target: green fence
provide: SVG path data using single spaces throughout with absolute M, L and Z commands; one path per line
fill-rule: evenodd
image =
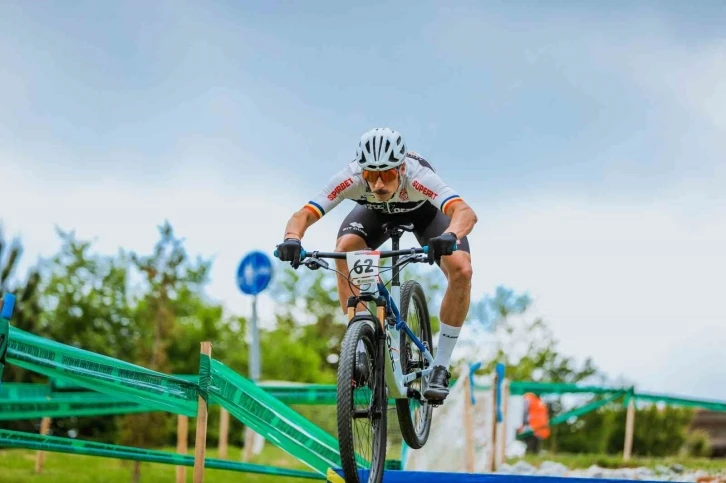
M 65 380 L 109 397 L 106 401 L 95 400 L 92 404 L 96 411 L 132 412 L 147 411 L 165 411 L 180 415 L 195 417 L 199 416 L 198 407 L 206 408 L 206 402 L 214 402 L 271 442 L 309 466 L 315 473 L 298 472 L 300 476 L 322 478 L 330 467 L 341 467 L 337 441 L 333 437 L 290 409 L 273 396 L 211 357 L 200 355 L 200 371 L 197 378 L 168 375 L 132 364 L 42 338 L 10 326 L 14 298 L 7 294 L 0 318 L 0 372 L 5 364 L 13 364 L 52 378 Z M 46 449 L 87 454 L 120 455 L 131 459 L 152 458 L 142 454 L 154 454 L 157 461 L 187 466 L 188 460 L 112 445 L 98 446 L 94 443 L 61 438 L 52 438 L 20 433 L 2 432 L 2 444 L 29 447 L 44 444 Z M 56 415 L 67 415 L 75 411 L 92 410 L 72 395 L 53 395 Z M 204 452 L 197 449 L 196 466 L 212 467 L 219 464 L 204 458 Z M 17 414 L 33 412 L 34 406 L 14 406 Z M 25 390 L 15 386 L 7 389 L 7 394 Z M 121 407 L 109 408 L 112 399 L 121 402 Z M 280 474 L 281 469 L 267 468 L 268 474 Z M 244 467 L 230 464 L 226 468 L 242 471 Z M 36 398 L 35 405 L 41 404 L 42 395 Z

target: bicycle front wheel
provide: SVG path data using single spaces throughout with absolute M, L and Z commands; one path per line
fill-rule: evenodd
M 401 291 L 401 318 L 406 323 L 417 338 L 431 351 L 432 347 L 432 334 L 428 308 L 423 289 L 420 284 L 412 280 L 408 280 L 403 285 Z M 413 449 L 419 449 L 424 446 L 429 436 L 432 418 L 433 407 L 430 403 L 421 404 L 417 399 L 396 399 L 397 414 L 401 431 L 406 444 Z M 423 354 L 403 330 L 400 342 L 401 363 L 404 374 L 411 373 L 422 370 L 427 366 Z M 425 382 L 423 377 L 411 382 L 410 386 L 420 393 L 424 392 Z
M 376 337 L 373 320 L 361 319 L 350 324 L 343 339 L 338 370 L 337 389 L 337 418 L 339 445 L 343 472 L 345 481 L 355 483 L 378 483 L 382 481 L 386 452 L 387 424 L 387 398 L 384 384 L 383 345 Z

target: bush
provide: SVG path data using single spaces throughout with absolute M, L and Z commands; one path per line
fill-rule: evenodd
M 685 451 L 688 456 L 699 457 L 709 457 L 711 453 L 710 436 L 705 430 L 699 429 L 689 432 L 684 447 Z

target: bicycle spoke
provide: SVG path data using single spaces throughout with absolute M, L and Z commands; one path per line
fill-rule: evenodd
M 400 427 L 405 440 L 414 450 L 424 446 L 429 434 L 432 414 L 432 405 L 422 402 L 412 396 L 408 401 L 397 401 L 396 403 Z M 413 281 L 407 281 L 401 289 L 401 317 L 414 335 L 430 350 L 431 344 L 431 333 L 427 307 L 421 286 Z M 426 369 L 426 362 L 423 351 L 404 333 L 401 337 L 402 358 L 406 361 L 405 373 L 409 374 Z M 426 377 L 418 377 L 408 383 L 409 387 L 420 395 L 425 391 L 426 383 Z
M 382 367 L 377 366 L 375 357 L 378 347 L 374 326 L 367 321 L 359 321 L 350 325 L 344 338 L 338 374 L 338 429 L 342 464 L 346 480 L 360 483 L 379 482 L 385 459 L 386 417 L 376 413 L 376 395 L 380 389 L 377 385 L 381 376 Z

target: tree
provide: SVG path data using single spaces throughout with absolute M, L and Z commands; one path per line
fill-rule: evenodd
M 92 251 L 92 242 L 77 239 L 74 232 L 66 232 L 59 229 L 57 232 L 61 240 L 60 252 L 45 262 L 45 276 L 41 284 L 43 313 L 39 329 L 44 336 L 62 343 L 119 359 L 134 360 L 140 340 L 139 325 L 133 309 L 135 303 L 129 291 L 129 259 L 122 255 L 116 257 L 100 255 Z
M 24 282 L 19 280 L 16 273 L 23 253 L 23 247 L 20 237 L 15 237 L 9 241 L 5 238 L 3 227 L 0 223 L 0 297 L 5 293 L 13 293 L 16 297 L 16 306 L 11 324 L 17 328 L 29 332 L 36 333 L 38 323 L 41 310 L 39 300 L 39 292 L 38 288 L 41 278 L 38 267 L 30 267 Z M 2 376 L 4 381 L 13 382 L 38 382 L 43 378 L 36 374 L 13 365 L 5 366 Z
M 145 362 L 152 370 L 162 371 L 169 370 L 168 357 L 166 352 L 170 333 L 174 325 L 176 302 L 184 298 L 187 292 L 200 292 L 207 279 L 208 273 L 211 265 L 209 261 L 198 259 L 195 263 L 191 262 L 183 246 L 183 240 L 176 238 L 172 227 L 167 220 L 159 229 L 161 237 L 150 256 L 140 256 L 132 251 L 131 259 L 144 278 L 145 294 L 141 302 L 138 313 L 147 323 L 143 327 L 151 329 L 150 338 L 151 346 L 142 347 L 148 358 Z
M 177 328 L 175 323 L 180 315 L 190 315 L 189 310 L 200 309 L 199 304 L 194 304 L 194 297 L 201 295 L 203 287 L 206 282 L 211 262 L 197 258 L 196 262 L 191 261 L 183 245 L 183 240 L 176 237 L 170 222 L 166 221 L 159 227 L 160 239 L 156 244 L 151 255 L 142 256 L 132 252 L 130 259 L 143 278 L 140 301 L 135 313 L 139 324 L 139 332 L 137 364 L 162 373 L 170 373 L 173 365 L 169 358 L 168 349 Z M 123 421 L 121 436 L 122 444 L 138 447 L 154 447 L 166 443 L 173 421 L 171 415 L 160 412 L 127 415 Z M 199 346 L 189 354 L 178 354 L 178 359 L 199 361 Z M 134 482 L 140 479 L 140 467 L 137 461 L 134 467 Z
M 58 253 L 44 262 L 43 280 L 40 284 L 42 312 L 35 333 L 61 343 L 122 360 L 133 360 L 139 340 L 139 332 L 128 289 L 129 262 L 127 258 L 100 255 L 93 252 L 91 241 L 77 240 L 75 233 L 56 229 L 62 243 Z M 115 442 L 118 417 L 87 417 L 83 418 L 57 418 L 53 420 L 52 431 L 56 433 L 76 432 L 78 436 L 104 442 Z
M 579 364 L 573 358 L 561 354 L 557 347 L 558 343 L 553 334 L 543 319 L 531 317 L 528 312 L 533 300 L 526 294 L 517 294 L 514 290 L 499 286 L 493 297 L 485 296 L 473 303 L 465 333 L 461 336 L 458 349 L 455 353 L 457 361 L 484 361 L 480 373 L 491 374 L 498 362 L 506 365 L 506 377 L 512 381 L 534 381 L 560 383 L 578 383 L 602 376 L 590 358 Z M 549 395 L 544 398 L 550 408 L 550 417 L 554 417 L 572 408 L 565 405 L 560 395 Z M 551 435 L 546 444 L 549 449 L 556 449 L 563 430 L 560 426 L 553 426 Z M 602 446 L 607 444 L 604 439 L 598 443 Z
M 587 358 L 580 367 L 571 357 L 563 356 L 557 349 L 557 341 L 543 319 L 530 317 L 527 312 L 531 306 L 532 301 L 528 294 L 517 294 L 514 290 L 499 286 L 493 297 L 485 296 L 473 302 L 469 317 L 465 326 L 466 332 L 460 339 L 456 360 L 481 361 L 485 362 L 480 372 L 491 373 L 497 363 L 504 362 L 509 380 L 521 380 L 572 383 L 580 382 L 598 374 L 592 360 Z
M 557 433 L 557 451 L 572 453 L 609 454 L 622 454 L 625 436 L 626 409 L 619 400 L 595 411 L 579 416 L 576 421 L 565 423 L 556 427 Z M 688 428 L 694 413 L 691 408 L 680 408 L 655 404 L 648 404 L 636 410 L 633 440 L 633 455 L 659 457 L 676 455 L 684 446 L 688 437 Z
M 261 330 L 260 338 L 263 349 L 263 377 L 267 379 L 277 379 L 301 382 L 333 383 L 336 379 L 338 355 L 346 327 L 345 319 L 339 304 L 335 282 L 335 276 L 330 272 L 322 270 L 312 272 L 306 269 L 296 271 L 288 267 L 283 267 L 271 289 L 271 294 L 278 304 L 275 329 L 269 330 Z

